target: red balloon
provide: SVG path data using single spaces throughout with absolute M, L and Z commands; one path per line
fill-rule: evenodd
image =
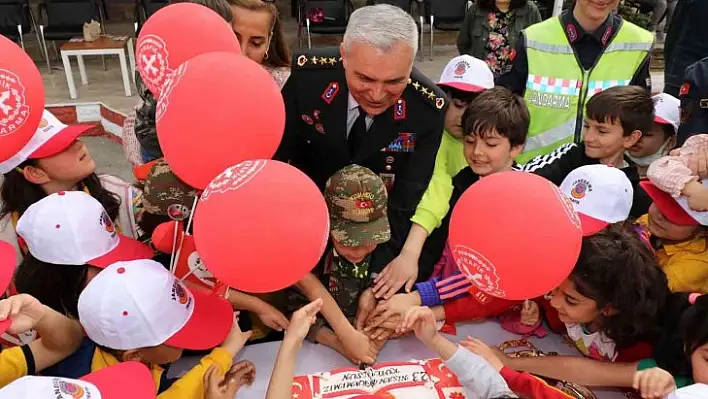
M 164 222 L 158 225 L 154 230 L 151 237 L 153 246 L 159 251 L 163 253 L 172 253 L 174 247 L 175 233 L 175 229 L 179 225 L 175 221 L 171 221 L 167 222 Z M 180 243 L 184 234 L 181 222 L 180 222 L 177 234 L 176 246 Z
M 194 234 L 196 247 L 206 267 L 219 280 L 238 290 L 257 293 L 272 292 L 289 286 L 298 281 L 317 264 L 326 246 L 329 233 L 329 218 L 326 204 L 322 194 L 314 182 L 296 168 L 278 161 L 261 159 L 247 161 L 227 169 L 213 179 L 203 193 L 197 206 L 194 218 Z
M 246 57 L 222 52 L 200 55 L 184 63 L 169 81 L 158 100 L 156 115 L 158 138 L 165 157 L 175 174 L 186 183 L 201 190 L 218 174 L 228 167 L 250 159 L 266 159 L 272 157 L 281 141 L 285 125 L 285 107 L 279 88 L 269 73 L 256 63 Z
M 157 97 L 173 70 L 186 61 L 200 54 L 217 51 L 223 51 L 241 55 L 239 42 L 230 25 L 220 16 L 209 8 L 193 3 L 180 3 L 170 5 L 159 10 L 148 19 L 142 28 L 136 43 L 136 67 L 146 86 Z
M 515 300 L 532 298 L 545 294 L 560 285 L 570 274 L 580 253 L 582 233 L 580 220 L 571 203 L 552 182 L 534 174 L 510 171 L 491 175 L 482 179 L 467 190 L 453 209 L 450 225 L 449 242 L 457 265 L 476 287 L 493 296 Z
M 3 36 L 0 36 L 0 162 L 4 162 L 22 149 L 29 141 L 38 127 L 44 110 L 45 102 L 45 92 L 41 75 L 34 63 L 24 51 L 14 43 Z

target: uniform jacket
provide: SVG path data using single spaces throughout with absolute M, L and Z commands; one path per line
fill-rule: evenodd
M 442 91 L 414 67 L 408 85 L 398 103 L 381 115 L 375 116 L 367 134 L 366 140 L 356 154 L 349 154 L 347 143 L 348 89 L 338 49 L 319 49 L 294 55 L 292 73 L 283 90 L 287 118 L 284 136 L 275 158 L 296 166 L 306 174 L 322 189 L 330 176 L 346 165 L 355 163 L 368 168 L 379 175 L 386 184 L 389 191 L 388 211 L 392 237 L 387 244 L 379 245 L 373 255 L 370 270 L 374 275 L 382 270 L 400 251 L 411 225 L 410 220 L 431 178 L 444 126 L 444 113 L 447 100 Z

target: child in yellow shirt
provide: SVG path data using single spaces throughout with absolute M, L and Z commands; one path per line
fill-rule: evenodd
M 205 290 L 190 290 L 157 262 L 148 259 L 115 263 L 103 270 L 88 284 L 79 297 L 78 304 L 79 319 L 88 338 L 77 353 L 64 362 L 56 375 L 70 378 L 70 372 L 80 376 L 128 361 L 137 361 L 149 366 L 156 386 L 159 399 L 203 398 L 205 394 L 204 378 L 208 368 L 215 365 L 219 375 L 224 375 L 231 367 L 233 358 L 251 335 L 250 331 L 243 334 L 235 321 L 230 303 L 222 297 Z M 184 376 L 175 381 L 167 380 L 165 371 L 160 365 L 172 363 L 181 357 L 183 349 L 203 350 L 215 348 Z
M 708 212 L 698 212 L 691 209 L 688 204 L 686 197 L 682 196 L 675 198 L 670 194 L 661 190 L 650 181 L 641 181 L 641 185 L 653 201 L 647 214 L 638 219 L 637 223 L 649 231 L 659 264 L 667 276 L 669 287 L 672 292 L 693 292 L 708 293 L 708 239 L 706 227 L 708 223 Z
M 0 301 L 0 333 L 8 332 L 12 334 L 22 333 L 34 328 L 41 337 L 27 345 L 14 347 L 0 352 L 0 388 L 24 376 L 34 374 L 60 361 L 68 356 L 78 348 L 82 338 L 82 330 L 78 322 L 70 319 L 43 305 L 33 297 L 25 294 L 20 294 Z M 13 252 L 12 266 L 15 260 Z

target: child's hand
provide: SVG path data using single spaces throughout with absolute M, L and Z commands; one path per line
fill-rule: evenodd
M 381 327 L 389 320 L 395 316 L 399 315 L 402 316 L 406 314 L 410 308 L 420 305 L 420 295 L 416 292 L 410 292 L 412 293 L 401 294 L 397 294 L 387 300 L 380 301 L 373 312 L 370 317 L 371 322 L 366 326 L 365 331 L 369 331 L 377 327 Z
M 535 301 L 529 300 L 525 300 L 523 303 L 521 313 L 521 323 L 528 326 L 533 326 L 537 324 L 540 319 L 540 315 L 539 306 Z
M 417 306 L 411 309 L 405 315 L 403 320 L 399 325 L 395 333 L 403 333 L 410 330 L 413 330 L 418 339 L 424 343 L 432 341 L 437 334 L 436 321 L 433 311 L 428 307 Z
M 26 294 L 19 294 L 0 301 L 0 321 L 10 319 L 12 324 L 7 331 L 11 334 L 16 334 L 25 332 L 34 328 L 37 324 L 44 316 L 46 312 L 46 307 L 33 297 Z
M 666 371 L 657 367 L 642 370 L 635 373 L 633 381 L 633 388 L 638 391 L 644 399 L 663 399 L 676 389 L 675 381 L 672 375 Z
M 368 321 L 369 317 L 374 310 L 376 306 L 376 299 L 373 292 L 373 288 L 368 288 L 361 293 L 359 300 L 359 304 L 357 312 L 355 319 L 355 328 L 358 330 L 363 330 L 365 325 Z
M 234 357 L 243 348 L 245 344 L 252 335 L 252 331 L 242 332 L 238 323 L 239 316 L 240 312 L 234 312 L 234 322 L 231 330 L 221 347 L 226 350 Z
M 289 322 L 287 318 L 277 309 L 271 305 L 267 303 L 263 302 L 262 309 L 256 313 L 259 318 L 265 325 L 274 330 L 278 331 L 282 331 L 288 329 Z
M 412 256 L 405 251 L 401 251 L 399 255 L 389 263 L 375 279 L 373 290 L 377 298 L 387 299 L 391 297 L 405 285 L 405 291 L 410 292 L 414 285 L 418 276 L 418 259 Z
M 702 184 L 695 182 L 700 186 L 687 196 L 687 201 L 689 206 L 692 210 L 701 212 L 704 211 L 708 211 L 708 187 L 702 186 Z
M 317 314 L 321 309 L 323 305 L 323 300 L 319 298 L 297 310 L 292 316 L 285 336 L 285 340 L 296 340 L 301 343 L 307 335 L 311 327 L 316 321 Z
M 240 388 L 245 385 L 251 385 L 255 379 L 255 367 L 252 362 L 246 360 L 235 363 L 223 377 L 218 376 L 217 366 L 211 365 L 207 371 L 204 378 L 205 394 L 205 399 L 233 399 Z
M 372 365 L 375 363 L 378 353 L 376 345 L 361 331 L 351 328 L 347 333 L 340 337 L 338 337 L 347 356 L 353 363 L 358 364 Z
M 460 345 L 485 359 L 495 370 L 499 371 L 504 367 L 503 359 L 508 357 L 499 350 L 497 348 L 496 351 L 488 345 L 482 341 L 473 337 L 468 336 L 466 340 L 461 340 Z

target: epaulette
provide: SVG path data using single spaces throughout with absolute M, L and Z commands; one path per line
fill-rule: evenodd
M 295 53 L 293 56 L 292 67 L 299 69 L 310 69 L 333 68 L 339 67 L 342 59 L 339 52 L 339 47 L 335 48 L 324 48 L 312 49 L 305 52 Z
M 444 110 L 447 103 L 447 99 L 445 93 L 426 76 L 415 68 L 414 68 L 408 83 L 415 91 L 417 93 L 421 95 L 424 101 L 432 105 L 435 109 Z

